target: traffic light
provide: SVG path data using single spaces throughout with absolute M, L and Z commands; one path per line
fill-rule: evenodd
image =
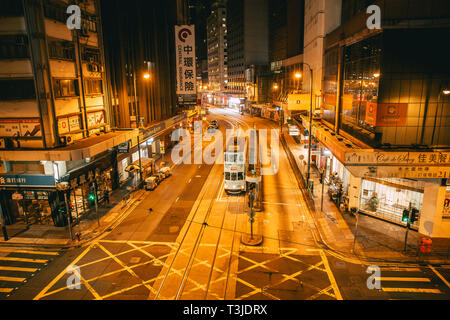
M 412 224 L 416 221 L 418 220 L 419 210 L 418 210 L 414 208 L 412 209 L 411 220 L 411 224 Z
M 407 222 L 409 221 L 409 217 L 410 213 L 408 210 L 404 210 L 403 212 L 403 216 L 402 220 L 403 222 Z
M 94 193 L 90 193 L 92 194 L 89 194 L 88 199 L 92 204 L 94 204 L 96 200 L 96 197 Z

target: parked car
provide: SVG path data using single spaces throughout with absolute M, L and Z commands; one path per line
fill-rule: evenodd
M 216 129 L 219 129 L 219 125 L 217 120 L 213 120 L 212 122 L 211 120 L 210 126 Z
M 159 178 L 155 176 L 151 176 L 145 180 L 145 188 L 147 191 L 150 190 L 152 191 L 156 189 L 159 183 Z
M 170 167 L 163 167 L 160 169 L 160 173 L 162 173 L 165 177 L 166 178 L 170 177 L 172 175 L 172 171 Z

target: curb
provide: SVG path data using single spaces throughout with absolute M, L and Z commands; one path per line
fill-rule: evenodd
M 418 264 L 445 265 L 450 263 L 448 259 L 440 260 L 442 259 L 430 259 L 429 261 L 416 259 L 410 260 L 407 258 L 389 258 L 371 257 L 366 255 L 362 256 L 350 252 L 338 250 L 329 244 L 321 231 L 321 226 L 317 224 L 315 217 L 313 217 L 314 224 L 316 228 L 318 237 L 321 239 L 318 245 L 323 247 L 345 258 L 352 259 L 357 259 L 362 262 L 366 262 L 369 264 L 372 262 L 377 262 L 403 264 Z M 315 215 L 316 213 L 315 204 L 305 190 L 303 180 L 298 177 L 299 173 L 299 169 L 294 157 L 285 139 L 284 135 L 282 135 L 281 140 L 283 147 L 286 152 L 298 184 L 309 209 Z

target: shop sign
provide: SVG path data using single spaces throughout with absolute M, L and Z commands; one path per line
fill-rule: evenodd
M 358 165 L 362 164 L 381 165 L 386 164 L 393 165 L 391 164 L 408 165 L 435 166 L 450 165 L 450 152 L 371 152 L 367 151 L 365 152 L 353 152 L 345 154 L 345 165 Z
M 49 195 L 48 192 L 36 192 L 37 201 L 38 200 L 47 200 L 49 199 Z
M 18 136 L 25 137 L 41 137 L 42 135 L 40 121 L 39 119 L 2 119 L 0 122 L 0 137 L 14 137 Z
M 130 149 L 130 142 L 132 141 L 128 141 L 123 143 L 119 145 L 118 146 L 118 152 L 121 153 L 129 153 Z
M 18 200 L 23 200 L 24 196 L 23 198 L 23 195 L 17 192 L 15 192 L 12 196 L 12 200 L 16 200 L 20 201 Z
M 377 104 L 372 102 L 368 102 L 366 106 L 366 111 L 365 122 L 370 125 L 372 126 L 376 126 L 377 124 Z
M 359 177 L 369 177 L 392 178 L 401 178 L 424 179 L 439 179 L 446 178 L 450 177 L 450 167 L 422 166 L 345 166 L 354 176 Z
M 24 199 L 27 200 L 34 200 L 36 199 L 35 194 L 35 192 L 33 191 L 26 191 L 24 192 L 23 193 Z
M 147 130 L 143 133 L 143 140 L 144 140 L 154 135 L 159 132 L 164 130 L 166 128 L 166 124 L 165 123 L 161 123 L 159 124 L 154 126 Z
M 408 104 L 378 104 L 376 111 L 376 126 L 387 127 L 405 126 L 407 117 Z
M 195 39 L 195 29 L 194 25 L 183 25 L 179 26 L 175 26 L 175 39 L 177 80 L 176 87 L 177 95 L 194 95 L 196 100 L 197 87 L 196 82 L 196 62 Z
M 0 187 L 24 187 L 28 186 L 37 187 L 41 186 L 44 187 L 55 187 L 55 179 L 53 176 L 39 175 L 14 175 L 2 174 L 0 177 Z

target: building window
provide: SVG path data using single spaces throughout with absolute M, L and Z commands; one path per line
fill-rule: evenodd
M 9 35 L 5 36 L 0 36 L 0 59 L 13 59 L 28 58 L 30 57 L 28 47 L 28 39 L 26 35 Z
M 54 42 L 49 42 L 49 57 L 52 59 L 57 59 L 74 61 L 75 59 L 75 53 L 73 43 L 66 41 L 52 41 Z
M 0 11 L 2 16 L 22 16 L 23 14 L 23 10 L 22 1 L 12 0 L 3 0 L 1 1 L 0 2 Z
M 85 79 L 85 91 L 87 95 L 102 94 L 103 94 L 102 81 L 102 80 L 91 79 L 87 79 L 86 81 Z
M 73 79 L 55 79 L 54 82 L 54 88 L 55 98 L 71 97 L 75 97 L 79 95 L 78 92 L 78 85 L 77 80 Z
M 36 98 L 35 92 L 34 79 L 28 79 L 24 80 L 0 80 L 0 101 L 15 100 L 32 100 Z
M 45 2 L 47 3 L 44 3 L 44 13 L 45 17 L 51 19 L 64 23 L 66 23 L 68 16 L 66 12 L 67 8 L 54 4 Z

